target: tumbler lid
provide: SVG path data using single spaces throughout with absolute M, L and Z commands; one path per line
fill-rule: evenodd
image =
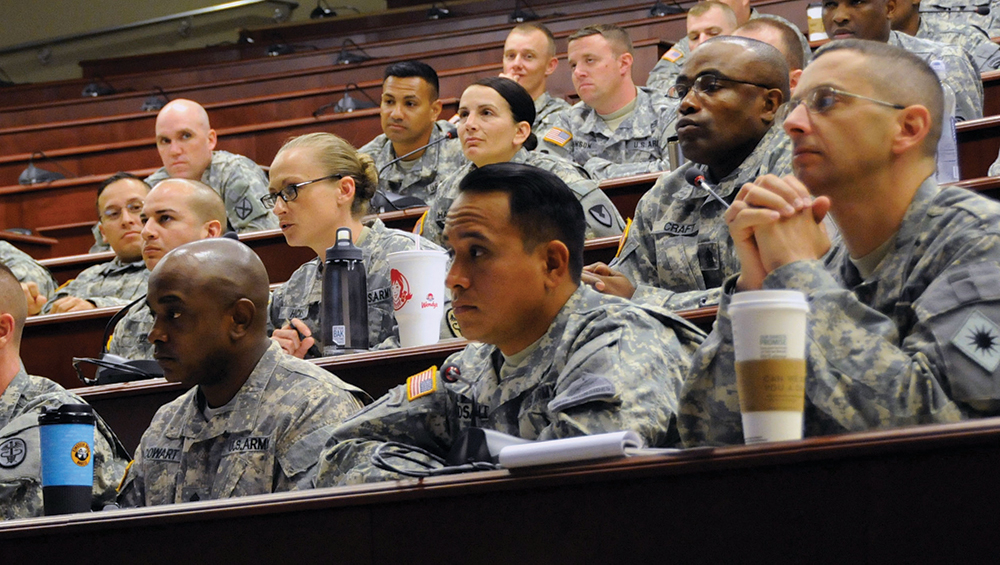
M 96 418 L 92 406 L 85 404 L 65 404 L 57 408 L 43 408 L 42 413 L 38 417 L 39 425 L 60 424 L 88 424 L 92 425 L 96 423 Z
M 335 245 L 327 249 L 326 256 L 326 262 L 335 261 L 362 261 L 363 257 L 361 249 L 354 245 L 352 235 L 350 228 L 342 227 L 336 231 L 336 240 Z

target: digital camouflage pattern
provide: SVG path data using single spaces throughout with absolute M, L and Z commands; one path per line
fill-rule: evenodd
M 473 425 L 532 440 L 544 440 L 624 430 L 635 430 L 649 445 L 658 446 L 673 442 L 672 423 L 677 405 L 677 396 L 693 350 L 705 335 L 685 321 L 661 309 L 641 307 L 617 297 L 602 295 L 582 285 L 560 310 L 545 335 L 522 352 L 508 359 L 494 346 L 476 343 L 449 357 L 445 364 L 458 367 L 460 381 L 443 382 L 440 371 L 434 378 L 432 391 L 424 390 L 411 400 L 405 384 L 397 387 L 337 428 L 322 456 L 316 479 L 316 487 L 399 478 L 370 464 L 370 453 L 383 441 L 399 441 L 444 457 L 461 431 Z
M 149 306 L 143 301 L 132 306 L 127 314 L 119 320 L 113 331 L 108 350 L 110 354 L 120 356 L 130 360 L 153 360 L 153 344 L 149 343 L 148 338 L 154 322 Z
M 260 198 L 268 194 L 268 178 L 262 169 L 249 158 L 221 150 L 213 152 L 211 164 L 202 175 L 201 182 L 213 188 L 224 200 L 230 225 L 236 231 L 241 233 L 274 228 L 278 227 L 277 217 L 261 204 Z M 170 178 L 165 168 L 162 168 L 145 179 L 148 184 L 153 187 L 161 181 Z
M 778 268 L 765 279 L 764 288 L 801 290 L 808 297 L 807 360 L 805 435 L 812 436 L 1000 415 L 1000 299 L 1000 204 L 963 188 L 939 188 L 930 178 L 921 185 L 905 215 L 893 247 L 868 279 L 862 280 L 845 247 L 838 242 L 822 261 L 799 261 Z M 735 376 L 729 298 L 724 292 L 716 325 L 695 358 L 681 398 L 679 426 L 685 445 L 743 443 Z M 727 281 L 727 290 L 736 278 Z
M 536 151 L 528 151 L 522 148 L 511 158 L 510 162 L 531 165 L 552 173 L 564 181 L 580 202 L 584 210 L 587 223 L 585 237 L 589 239 L 622 234 L 625 223 L 614 205 L 596 181 L 592 180 L 583 169 L 571 161 Z M 440 195 L 437 201 L 430 209 L 421 225 L 421 234 L 426 238 L 439 244 L 443 243 L 443 230 L 448 210 L 459 193 L 458 188 L 461 180 L 477 166 L 470 162 L 442 182 Z
M 39 292 L 46 297 L 51 297 L 57 286 L 55 281 L 47 269 L 30 256 L 6 241 L 0 240 L 0 261 L 11 270 L 20 283 L 35 282 L 38 286 Z
M 206 422 L 197 386 L 159 409 L 143 435 L 118 497 L 121 506 L 143 506 L 235 497 L 308 488 L 311 484 L 320 452 L 335 426 L 360 409 L 363 392 L 313 364 L 284 354 L 276 343 L 272 343 L 232 401 Z
M 949 22 L 975 26 L 983 30 L 991 37 L 1000 36 L 1000 0 L 936 0 L 932 3 L 921 3 L 921 9 L 935 9 L 941 11 L 936 13 L 921 13 L 921 19 Z M 990 12 L 986 15 L 980 15 L 975 10 L 980 7 L 988 7 Z M 960 9 L 968 11 L 948 11 L 951 10 Z
M 534 102 L 536 114 L 534 123 L 532 125 L 532 131 L 538 135 L 542 135 L 554 125 L 555 118 L 558 113 L 571 108 L 571 104 L 561 97 L 553 97 L 547 92 L 543 92 Z
M 41 476 L 41 453 L 38 415 L 45 409 L 54 409 L 66 404 L 87 404 L 80 397 L 67 391 L 49 379 L 28 375 L 22 367 L 0 398 L 0 519 L 14 519 L 44 516 L 44 509 Z M 98 415 L 92 449 L 94 476 L 92 507 L 98 510 L 115 501 L 116 489 L 129 461 L 127 453 L 106 423 Z
M 43 307 L 42 314 L 49 314 L 55 301 L 70 296 L 88 300 L 97 307 L 123 306 L 134 300 L 146 292 L 149 271 L 142 260 L 131 263 L 124 263 L 117 257 L 112 261 L 87 268 L 74 279 L 60 287 Z
M 367 276 L 369 341 L 369 348 L 376 349 L 399 347 L 398 330 L 394 315 L 390 273 L 387 256 L 391 253 L 416 249 L 416 244 L 412 236 L 400 230 L 389 228 L 376 218 L 371 225 L 364 228 L 356 244 L 361 249 Z M 313 336 L 319 337 L 322 293 L 322 265 L 318 257 L 299 267 L 287 281 L 273 292 L 269 308 L 268 331 L 280 328 L 294 318 L 302 320 L 310 329 Z M 440 247 L 426 240 L 421 240 L 421 249 L 443 250 Z M 441 338 L 456 337 L 443 322 Z M 446 301 L 445 311 L 450 310 L 450 301 Z
M 688 38 L 684 36 L 673 45 L 661 58 L 652 69 L 646 82 L 647 87 L 664 92 L 675 84 L 678 77 L 691 52 Z M 770 18 L 781 22 L 797 32 L 799 36 L 803 54 L 803 59 L 805 64 L 811 61 L 812 53 L 808 40 L 797 26 L 782 17 L 769 14 L 762 14 L 755 9 L 751 9 L 750 19 L 761 18 Z
M 1000 69 L 1000 45 L 993 43 L 989 35 L 982 29 L 976 26 L 938 18 L 929 18 L 930 14 L 921 14 L 920 21 L 916 37 L 957 46 L 963 49 L 972 59 L 980 73 Z
M 791 173 L 791 141 L 779 125 L 771 128 L 741 165 L 725 178 L 718 181 L 708 178 L 707 167 L 688 162 L 672 172 L 663 174 L 638 203 L 634 219 L 618 256 L 610 265 L 624 274 L 636 289 L 632 298 L 635 302 L 660 306 L 672 310 L 692 309 L 717 303 L 720 286 L 727 277 L 739 272 L 739 262 L 724 218 L 725 208 L 702 189 L 693 187 L 685 179 L 686 170 L 693 167 L 702 170 L 710 184 L 723 199 L 730 203 L 743 185 L 765 174 L 787 175 Z
M 678 104 L 661 93 L 638 86 L 635 109 L 613 132 L 596 111 L 582 101 L 553 117 L 553 129 L 537 132 L 540 144 L 536 151 L 546 152 L 573 161 L 583 166 L 591 178 L 599 180 L 622 177 L 651 172 L 669 170 L 668 138 L 674 135 Z
M 888 44 L 902 48 L 918 56 L 929 64 L 936 59 L 945 63 L 947 75 L 941 83 L 951 88 L 955 95 L 956 101 L 955 115 L 958 120 L 969 120 L 983 117 L 983 83 L 978 69 L 969 55 L 959 47 L 916 37 L 892 30 Z
M 439 182 L 467 162 L 458 139 L 447 140 L 428 147 L 409 171 L 397 163 L 382 171 L 384 167 L 397 156 L 390 141 L 383 133 L 357 151 L 371 155 L 379 171 L 379 190 L 419 198 L 430 206 L 437 199 Z M 454 128 L 444 121 L 438 121 L 431 132 L 430 141 L 433 142 L 445 136 L 445 131 Z

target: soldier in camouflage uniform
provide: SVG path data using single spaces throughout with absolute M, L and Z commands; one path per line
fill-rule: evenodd
M 902 0 L 896 3 L 890 15 L 892 29 L 920 38 L 961 47 L 972 58 L 980 72 L 992 71 L 1000 67 L 1000 46 L 992 42 L 989 34 L 980 27 L 947 19 L 935 18 L 933 14 L 923 14 L 919 12 L 920 0 Z
M 534 132 L 544 132 L 553 126 L 556 114 L 570 108 L 570 104 L 561 97 L 552 97 L 547 91 L 547 79 L 558 67 L 555 40 L 550 30 L 539 22 L 526 22 L 515 27 L 508 35 L 505 41 L 503 57 L 503 72 L 500 76 L 513 80 L 525 88 L 534 101 L 535 111 L 535 118 L 531 125 Z
M 386 68 L 381 101 L 381 125 L 383 133 L 358 150 L 371 156 L 380 172 L 378 189 L 382 192 L 417 198 L 431 206 L 437 197 L 439 181 L 466 163 L 458 141 L 454 139 L 439 142 L 455 129 L 445 121 L 436 121 L 442 109 L 442 103 L 438 96 L 438 77 L 434 69 L 422 62 L 406 61 L 393 64 Z M 393 160 L 428 144 L 432 145 L 410 157 L 385 168 Z
M 142 225 L 141 214 L 143 202 L 150 188 L 142 180 L 128 173 L 119 173 L 107 179 L 98 190 L 97 207 L 99 215 L 98 228 L 116 254 L 112 261 L 90 267 L 58 289 L 56 293 L 43 307 L 42 314 L 78 311 L 109 306 L 124 306 L 145 293 L 148 271 L 142 259 L 141 250 L 142 244 L 141 233 Z
M 636 87 L 632 80 L 631 71 L 633 52 L 631 41 L 627 33 L 618 26 L 603 24 L 582 28 L 569 37 L 568 57 L 573 70 L 572 79 L 581 101 L 556 116 L 553 127 L 544 132 L 540 150 L 574 161 L 583 166 L 591 177 L 600 180 L 665 170 L 669 170 L 668 139 L 675 134 L 676 103 L 657 91 Z
M 788 72 L 782 55 L 771 46 L 752 39 L 722 36 L 706 41 L 687 62 L 672 93 L 683 96 L 680 104 L 679 143 L 689 162 L 663 176 L 639 201 L 634 218 L 619 254 L 610 268 L 600 263 L 587 267 L 584 280 L 604 291 L 645 304 L 653 304 L 673 310 L 690 309 L 718 303 L 718 288 L 728 276 L 739 271 L 739 263 L 723 217 L 726 207 L 703 190 L 690 185 L 685 177 L 689 168 L 698 168 L 723 199 L 730 202 L 743 184 L 767 173 L 782 175 L 790 173 L 791 142 L 780 126 L 772 128 L 778 107 L 788 98 Z M 702 76 L 728 77 L 751 83 L 744 84 L 722 80 L 706 90 L 694 78 Z
M 158 113 L 156 124 L 156 142 L 164 167 L 145 179 L 151 187 L 168 178 L 183 178 L 200 181 L 213 188 L 224 200 L 230 226 L 239 233 L 276 228 L 277 220 L 261 205 L 260 198 L 267 194 L 267 176 L 256 163 L 246 157 L 223 151 L 213 151 L 216 144 L 216 133 L 210 127 L 207 114 L 201 106 L 189 100 L 179 99 L 170 102 Z
M 729 293 L 760 288 L 800 290 L 811 306 L 807 325 L 806 436 L 957 420 L 1000 414 L 997 365 L 1000 334 L 1000 204 L 961 188 L 940 188 L 934 182 L 936 139 L 940 129 L 940 91 L 933 71 L 916 56 L 875 42 L 847 41 L 827 45 L 805 71 L 796 92 L 807 108 L 792 102 L 784 124 L 795 145 L 795 177 L 763 177 L 742 190 L 726 217 L 743 266 L 738 278 L 727 280 L 716 326 L 697 355 L 682 396 L 679 426 L 686 445 L 742 442 L 735 377 Z M 816 222 L 829 210 L 836 218 L 843 239 L 832 246 Z
M 334 245 L 338 228 L 350 228 L 354 244 L 361 248 L 367 276 L 369 343 L 370 348 L 398 346 L 398 333 L 395 322 L 387 257 L 389 253 L 417 248 L 416 237 L 403 231 L 388 228 L 378 219 L 366 227 L 361 221 L 378 181 L 374 163 L 368 155 L 359 153 L 339 136 L 326 133 L 315 133 L 292 139 L 279 150 L 272 164 L 270 193 L 265 205 L 273 208 L 289 245 L 295 247 L 310 247 L 318 257 L 304 264 L 292 274 L 291 278 L 274 292 L 270 306 L 269 327 L 272 337 L 289 353 L 301 358 L 323 355 L 323 344 L 318 344 L 322 285 L 322 264 L 328 248 Z M 442 337 L 455 337 L 448 323 L 442 322 Z M 425 240 L 421 244 L 430 249 L 441 249 Z
M 367 277 L 369 340 L 369 347 L 382 349 L 399 346 L 398 330 L 394 315 L 390 276 L 387 256 L 391 253 L 416 249 L 416 243 L 411 235 L 399 230 L 388 228 L 376 218 L 371 224 L 363 227 L 355 244 L 361 249 Z M 322 290 L 322 261 L 317 257 L 298 268 L 287 281 L 274 291 L 269 308 L 268 331 L 290 324 L 291 320 L 298 319 L 308 327 L 309 331 L 303 335 L 320 335 L 320 325 Z M 421 249 L 442 250 L 439 246 L 421 238 Z M 443 328 L 441 338 L 456 337 L 449 329 Z M 320 351 L 314 349 L 312 354 L 307 353 L 306 358 L 315 357 Z
M 0 240 L 0 262 L 11 270 L 20 283 L 24 294 L 29 306 L 29 313 L 33 315 L 39 312 L 47 300 L 54 292 L 56 288 L 56 283 L 49 271 L 30 256 L 6 241 Z
M 44 511 L 40 465 L 41 451 L 38 418 L 43 409 L 54 409 L 66 404 L 86 404 L 83 400 L 48 379 L 28 375 L 19 359 L 20 338 L 27 313 L 21 289 L 10 270 L 0 264 L 0 519 L 14 519 L 42 516 Z M 94 477 L 92 507 L 98 510 L 115 501 L 115 490 L 128 462 L 128 455 L 106 423 L 98 417 L 91 451 L 94 465 Z
M 148 300 L 157 317 L 149 337 L 167 380 L 195 386 L 187 393 L 160 408 L 142 437 L 120 491 L 119 502 L 125 506 L 165 504 L 295 490 L 310 486 L 320 450 L 335 426 L 362 407 L 363 392 L 314 365 L 283 353 L 266 335 L 267 272 L 257 255 L 242 243 L 222 238 L 191 243 L 169 253 L 150 275 Z
M 555 175 L 519 164 L 499 163 L 476 169 L 461 183 L 460 194 L 449 212 L 446 234 L 455 258 L 446 280 L 453 292 L 456 315 L 466 336 L 479 341 L 447 359 L 448 370 L 414 376 L 337 429 L 321 459 L 316 486 L 397 478 L 370 464 L 370 453 L 384 441 L 402 442 L 443 456 L 466 427 L 477 426 L 536 441 L 623 430 L 636 431 L 650 446 L 669 443 L 675 400 L 691 347 L 701 341 L 702 332 L 662 309 L 639 307 L 617 297 L 603 296 L 580 284 L 585 213 L 573 194 Z
M 586 238 L 620 235 L 625 223 L 611 201 L 595 181 L 577 164 L 561 158 L 531 150 L 538 143 L 528 125 L 533 121 L 534 106 L 527 91 L 509 79 L 492 77 L 478 81 L 464 91 L 460 105 L 459 135 L 470 163 L 442 182 L 440 197 L 417 226 L 420 234 L 437 243 L 442 243 L 442 232 L 449 206 L 458 194 L 459 183 L 471 171 L 481 166 L 504 161 L 527 164 L 554 173 L 569 185 L 587 212 Z M 488 110 L 487 116 L 479 115 Z
M 221 236 L 226 220 L 225 204 L 214 190 L 200 182 L 182 179 L 169 179 L 160 183 L 149 192 L 143 206 L 143 215 L 146 219 L 141 235 L 143 240 L 142 256 L 147 269 L 151 271 L 167 252 L 186 243 L 202 239 Z M 147 338 L 154 322 L 147 304 L 143 302 L 134 305 L 115 327 L 109 346 L 109 353 L 133 360 L 148 360 L 153 358 L 153 348 Z
M 949 87 L 955 95 L 956 102 L 955 117 L 959 120 L 969 120 L 983 117 L 983 85 L 979 71 L 971 57 L 959 47 L 919 38 L 891 30 L 889 0 L 873 0 L 869 2 L 857 3 L 850 0 L 832 0 L 823 4 L 822 17 L 826 33 L 833 40 L 849 38 L 864 39 L 887 43 L 892 46 L 899 47 L 917 55 L 926 62 L 941 61 L 946 67 L 945 78 L 941 81 L 943 85 Z
M 647 88 L 664 91 L 673 85 L 690 55 L 691 51 L 688 38 L 684 37 L 679 40 L 666 52 L 652 69 L 646 82 Z M 737 18 L 738 25 L 742 25 L 751 20 L 760 18 L 773 19 L 786 25 L 797 33 L 804 63 L 808 63 L 811 59 L 812 53 L 807 39 L 798 27 L 782 17 L 769 14 L 763 14 L 749 7 L 749 0 L 717 0 L 731 7 Z

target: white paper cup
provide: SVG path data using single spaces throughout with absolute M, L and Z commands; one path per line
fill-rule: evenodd
M 802 439 L 805 390 L 805 347 L 808 304 L 802 292 L 783 290 L 763 290 L 737 293 L 732 298 L 729 309 L 733 324 L 737 382 L 745 442 L 749 444 L 773 441 Z
M 398 325 L 401 347 L 407 347 L 435 344 L 439 341 L 441 321 L 444 313 L 447 254 L 441 251 L 431 250 L 412 250 L 391 253 L 386 257 L 389 264 L 394 313 Z

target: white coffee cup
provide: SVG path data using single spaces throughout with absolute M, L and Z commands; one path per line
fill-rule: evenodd
M 409 347 L 434 344 L 439 341 L 441 321 L 444 313 L 447 255 L 444 251 L 428 250 L 408 250 L 388 254 L 387 259 L 390 269 L 390 279 L 395 317 L 398 325 L 401 347 Z
M 801 439 L 803 432 L 803 416 L 805 393 L 805 350 L 808 304 L 802 292 L 788 290 L 741 291 L 732 297 L 729 310 L 732 321 L 736 363 L 737 386 L 739 393 L 744 437 L 746 444 Z

